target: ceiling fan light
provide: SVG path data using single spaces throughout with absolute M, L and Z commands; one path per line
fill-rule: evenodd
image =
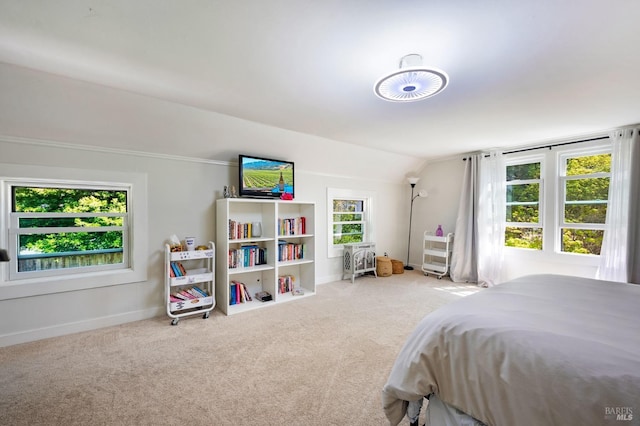
M 448 75 L 439 69 L 427 68 L 420 66 L 406 66 L 411 63 L 421 62 L 421 55 L 412 54 L 402 58 L 400 62 L 401 69 L 383 77 L 377 81 L 374 87 L 375 94 L 382 99 L 394 102 L 408 102 L 421 100 L 435 95 L 443 90 L 448 84 Z

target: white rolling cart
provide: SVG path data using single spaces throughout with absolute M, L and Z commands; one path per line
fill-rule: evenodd
M 439 279 L 449 274 L 449 270 L 454 234 L 450 233 L 442 236 L 435 236 L 432 232 L 424 232 L 423 249 L 423 261 L 422 270 L 425 275 L 434 275 Z
M 193 315 L 202 315 L 204 319 L 208 318 L 216 304 L 215 300 L 214 271 L 215 247 L 214 242 L 209 242 L 207 250 L 180 251 L 172 252 L 169 245 L 165 244 L 165 298 L 167 314 L 172 320 L 170 325 L 177 325 L 180 318 Z M 186 292 L 194 296 L 184 300 L 174 300 L 171 296 L 181 292 Z M 179 264 L 184 268 L 184 272 L 175 273 L 171 270 Z M 197 291 L 195 287 L 202 290 L 204 294 Z

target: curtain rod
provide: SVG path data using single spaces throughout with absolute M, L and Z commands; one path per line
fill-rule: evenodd
M 546 148 L 551 149 L 555 147 L 569 145 L 578 143 L 582 143 L 607 139 L 610 137 L 608 136 L 602 136 L 598 137 L 568 142 L 552 144 L 534 147 L 525 148 L 503 152 L 502 155 L 508 154 L 524 152 L 538 149 L 542 149 Z M 466 161 L 468 157 L 464 157 L 462 161 Z M 485 155 L 485 157 L 489 157 L 489 155 Z

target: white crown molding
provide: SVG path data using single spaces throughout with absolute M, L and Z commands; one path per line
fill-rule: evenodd
M 70 143 L 51 140 L 30 138 L 5 135 L 0 134 L 0 142 L 29 145 L 66 149 L 79 150 L 94 152 L 115 154 L 132 156 L 133 155 L 143 157 L 187 162 L 208 164 L 231 167 L 238 167 L 238 161 L 233 162 L 172 155 L 147 152 L 123 149 L 118 149 Z M 301 170 L 295 170 L 298 172 L 314 176 L 326 177 L 344 179 L 360 180 L 368 182 L 391 183 L 397 183 L 386 179 L 379 179 L 368 177 L 364 178 L 358 176 L 326 173 Z
M 131 155 L 168 160 L 210 164 L 226 166 L 238 165 L 232 162 L 180 156 L 122 149 L 118 149 L 85 145 L 48 140 L 20 137 L 14 136 L 0 135 L 0 142 L 41 146 L 65 149 L 82 150 L 86 151 L 126 155 Z

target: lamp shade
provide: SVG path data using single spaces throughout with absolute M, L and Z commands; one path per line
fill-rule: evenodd
M 8 252 L 4 249 L 0 249 L 0 262 L 6 262 L 10 261 L 10 259 L 8 255 Z

